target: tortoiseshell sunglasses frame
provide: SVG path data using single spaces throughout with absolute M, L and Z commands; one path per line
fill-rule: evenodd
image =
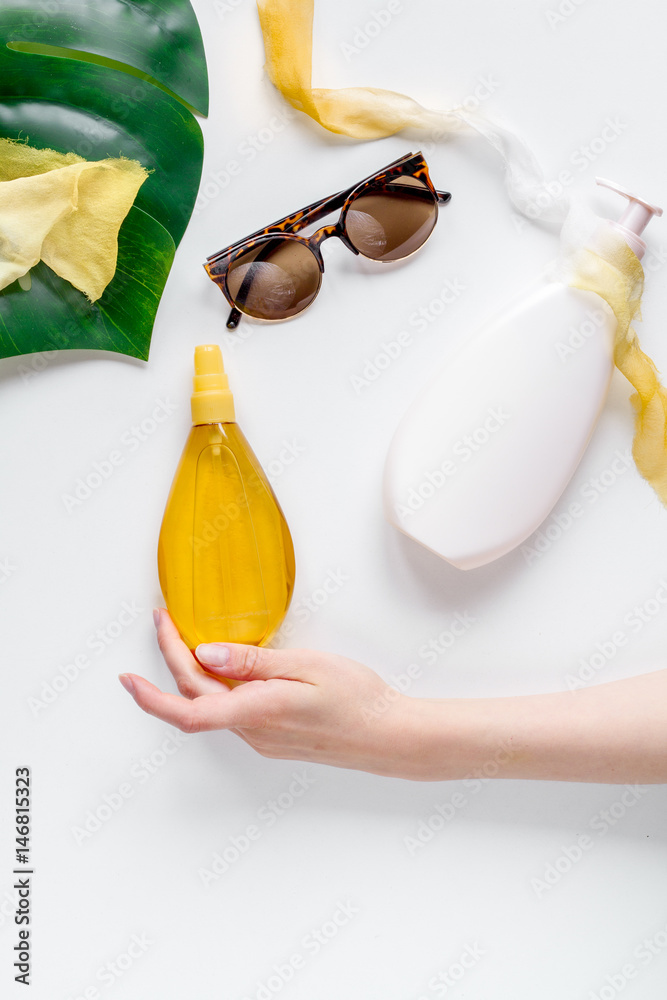
M 408 176 L 422 180 L 434 196 L 437 222 L 437 203 L 445 204 L 451 200 L 451 193 L 436 190 L 431 181 L 427 165 L 421 152 L 407 154 L 347 189 L 312 204 L 283 218 L 210 256 L 203 265 L 210 277 L 221 289 L 232 308 L 226 326 L 232 330 L 238 326 L 242 313 L 236 306 L 227 288 L 227 274 L 231 263 L 254 246 L 265 242 L 279 234 L 306 244 L 313 253 L 318 262 L 320 272 L 324 274 L 324 262 L 320 248 L 324 241 L 332 237 L 338 237 L 350 251 L 357 255 L 359 251 L 350 241 L 345 230 L 345 219 L 348 209 L 355 198 L 367 188 L 390 182 L 399 176 Z M 302 229 L 340 208 L 341 212 L 337 222 L 321 228 L 309 237 L 300 237 L 295 235 Z

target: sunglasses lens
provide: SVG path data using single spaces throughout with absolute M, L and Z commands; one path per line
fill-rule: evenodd
M 437 201 L 430 189 L 419 179 L 406 176 L 376 188 L 368 187 L 353 200 L 346 214 L 345 227 L 349 240 L 362 255 L 379 261 L 390 261 L 404 258 L 420 247 L 431 234 L 437 219 Z
M 310 304 L 318 293 L 321 281 L 321 274 L 317 259 L 307 246 L 293 239 L 275 238 L 257 244 L 230 264 L 227 274 L 227 289 L 236 307 L 242 312 L 253 317 L 266 320 L 275 320 L 288 318 L 300 312 Z

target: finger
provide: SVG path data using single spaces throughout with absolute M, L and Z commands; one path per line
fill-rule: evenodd
M 183 641 L 176 627 L 165 609 L 156 609 L 155 614 L 158 645 L 167 665 L 175 680 L 179 691 L 186 698 L 192 699 L 202 694 L 228 691 L 226 686 L 203 671 Z
M 230 717 L 230 713 L 226 710 L 227 698 L 221 698 L 217 695 L 204 695 L 191 700 L 180 696 L 163 692 L 144 678 L 131 674 L 120 674 L 119 678 L 124 688 L 131 694 L 138 706 L 147 713 L 164 721 L 187 733 L 195 733 L 218 729 L 225 729 L 238 724 L 238 720 Z
M 244 681 L 255 680 L 265 680 L 276 678 L 313 683 L 316 670 L 309 664 L 304 651 L 284 650 L 277 650 L 233 643 L 200 644 L 195 651 L 196 658 L 211 672 L 236 680 Z

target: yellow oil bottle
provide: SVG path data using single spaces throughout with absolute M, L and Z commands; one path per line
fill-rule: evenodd
M 158 569 L 161 588 L 168 610 L 183 639 L 192 651 L 201 643 L 228 641 L 263 646 L 278 629 L 289 607 L 294 584 L 295 566 L 292 540 L 283 512 L 259 463 L 235 419 L 234 404 L 218 345 L 201 345 L 195 348 L 195 369 L 192 408 L 193 425 L 174 478 L 162 522 L 158 546 Z

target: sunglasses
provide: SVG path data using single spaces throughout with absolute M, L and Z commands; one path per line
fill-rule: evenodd
M 337 237 L 354 253 L 376 261 L 389 262 L 405 258 L 421 247 L 431 234 L 437 220 L 439 203 L 446 204 L 452 198 L 450 193 L 436 190 L 432 184 L 422 153 L 410 153 L 355 185 L 292 214 L 208 257 L 204 267 L 211 278 L 221 289 L 232 308 L 226 326 L 235 330 L 243 314 L 262 320 L 284 320 L 301 312 L 310 305 L 319 292 L 324 268 L 321 246 L 326 239 Z M 300 230 L 341 208 L 338 222 L 321 228 L 308 238 L 296 235 Z

